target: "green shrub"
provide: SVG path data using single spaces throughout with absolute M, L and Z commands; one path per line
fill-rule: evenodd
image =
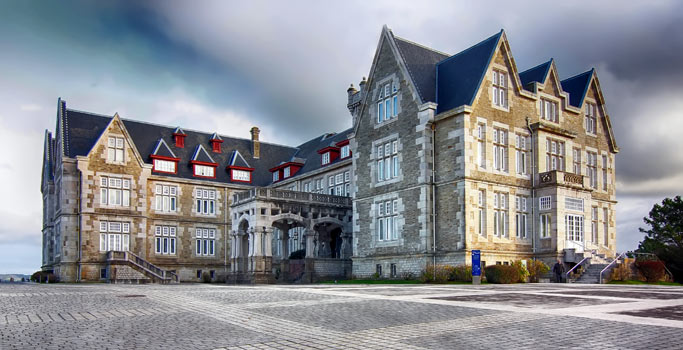
M 290 254 L 289 259 L 293 260 L 297 260 L 304 259 L 306 254 L 306 253 L 305 249 L 301 249 L 293 252 Z
M 539 260 L 527 259 L 527 270 L 529 274 L 529 282 L 537 283 L 541 277 L 545 276 L 550 270 L 549 266 Z
M 459 265 L 451 268 L 449 272 L 449 281 L 468 282 L 472 282 L 472 267 L 468 265 Z
M 510 265 L 493 265 L 485 267 L 485 273 L 487 282 L 491 283 L 502 284 L 507 284 L 516 283 L 520 281 L 521 277 L 519 270 L 516 266 Z
M 632 276 L 631 269 L 628 264 L 624 263 L 622 263 L 613 268 L 609 277 L 609 281 L 626 281 L 630 280 Z
M 522 283 L 526 283 L 528 278 L 530 274 L 524 264 L 521 260 L 517 260 L 512 263 L 512 267 L 513 265 L 517 270 L 519 275 L 519 279 L 518 282 Z
M 636 266 L 643 277 L 645 277 L 646 281 L 650 283 L 655 282 L 662 280 L 665 276 L 665 268 L 664 264 L 660 261 L 642 261 L 638 260 L 640 261 L 636 261 Z
M 433 265 L 428 265 L 422 272 L 420 276 L 420 281 L 424 283 L 444 283 L 448 281 L 449 277 L 449 272 L 453 267 L 446 265 L 436 265 L 436 267 Z

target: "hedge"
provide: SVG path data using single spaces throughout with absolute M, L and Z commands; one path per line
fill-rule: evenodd
M 518 267 L 510 265 L 490 265 L 485 268 L 486 279 L 488 283 L 503 284 L 509 284 L 516 283 L 522 280 L 522 276 Z

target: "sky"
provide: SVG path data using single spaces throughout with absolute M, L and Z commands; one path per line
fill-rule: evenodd
M 519 72 L 554 57 L 561 79 L 596 68 L 620 151 L 617 157 L 617 250 L 633 250 L 644 235 L 637 230 L 654 203 L 683 192 L 683 97 L 683 66 L 680 59 L 683 49 L 683 2 L 677 1 L 498 1 L 391 1 L 312 1 L 182 1 L 5 1 L 0 12 L 0 189 L 0 273 L 30 273 L 39 269 L 41 262 L 42 203 L 40 185 L 44 130 L 55 130 L 57 98 L 64 98 L 70 108 L 175 126 L 248 138 L 251 126 L 259 126 L 263 141 L 295 145 L 325 132 L 338 131 L 350 127 L 351 119 L 346 106 L 346 88 L 368 74 L 383 24 L 396 35 L 453 55 L 505 28 Z

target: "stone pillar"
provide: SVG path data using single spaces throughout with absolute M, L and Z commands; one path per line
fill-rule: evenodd
M 315 247 L 315 232 L 311 229 L 305 229 L 304 231 L 304 235 L 306 238 L 306 253 L 305 257 L 308 258 L 314 258 L 315 256 L 315 251 L 314 253 Z
M 265 239 L 265 252 L 263 252 L 263 255 L 268 257 L 272 257 L 272 244 L 274 228 L 272 227 L 264 227 L 263 235 L 263 239 Z
M 341 236 L 342 242 L 340 252 L 340 259 L 346 259 L 350 258 L 351 254 L 350 255 L 348 251 L 351 246 L 351 241 L 352 235 L 345 232 L 344 233 L 343 231 Z
M 288 230 L 286 231 L 281 230 L 282 237 L 281 241 L 282 247 L 282 254 L 281 254 L 283 259 L 287 259 L 288 258 L 290 254 L 289 249 L 289 234 Z
M 259 232 L 259 231 L 256 227 L 253 231 L 253 236 L 254 238 L 252 242 L 253 250 L 253 256 L 263 256 L 262 245 L 263 232 Z

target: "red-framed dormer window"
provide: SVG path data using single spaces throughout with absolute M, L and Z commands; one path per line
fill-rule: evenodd
M 182 133 L 173 133 L 174 138 L 175 142 L 175 146 L 179 148 L 184 148 L 184 142 L 186 135 Z
M 153 162 L 153 167 L 152 171 L 158 173 L 173 174 L 177 174 L 177 171 L 179 159 L 177 158 L 167 157 L 163 156 L 151 155 Z
M 344 140 L 337 143 L 336 146 L 340 148 L 340 159 L 345 159 L 351 156 L 350 146 L 349 144 L 349 140 Z
M 322 155 L 321 156 L 321 163 L 323 166 L 327 165 L 331 163 L 338 158 L 339 158 L 339 153 L 340 149 L 337 147 L 330 146 L 322 149 L 317 152 Z
M 216 168 L 218 164 L 214 163 L 195 161 L 190 162 L 193 168 L 193 176 L 200 178 L 207 178 L 216 179 Z
M 236 182 L 251 183 L 252 179 L 252 173 L 254 168 L 243 167 L 235 166 L 228 166 L 227 169 L 230 174 L 230 178 L 232 182 Z
M 269 170 L 273 175 L 273 182 L 277 182 L 286 178 L 289 178 L 295 175 L 298 171 L 300 169 L 304 166 L 304 163 L 294 162 L 286 162 L 288 163 L 283 163 Z
M 212 151 L 215 153 L 221 153 L 221 145 L 223 142 L 223 140 L 219 139 L 211 139 L 210 142 L 212 146 Z

